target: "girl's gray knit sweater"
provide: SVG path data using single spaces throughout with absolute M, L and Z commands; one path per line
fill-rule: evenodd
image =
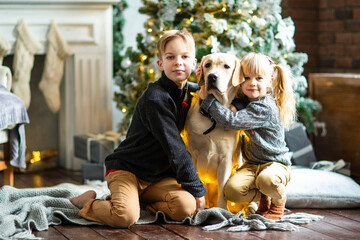
M 251 164 L 263 164 L 274 161 L 282 163 L 286 165 L 291 165 L 291 154 L 286 146 L 284 128 L 280 119 L 278 108 L 272 96 L 267 96 L 257 101 L 251 102 L 247 104 L 246 108 L 242 109 L 235 113 L 226 108 L 217 101 L 213 95 L 208 95 L 202 103 L 201 106 L 204 110 L 210 114 L 217 124 L 225 128 L 239 130 L 244 130 L 245 134 L 242 145 L 242 151 L 244 160 Z

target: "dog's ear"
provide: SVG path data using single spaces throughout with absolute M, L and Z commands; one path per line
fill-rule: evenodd
M 233 72 L 232 81 L 233 86 L 235 86 L 235 87 L 242 83 L 244 78 L 241 75 L 241 70 L 240 72 L 241 68 L 240 61 L 236 56 L 235 59 L 235 67 Z
M 202 58 L 201 62 L 199 66 L 201 69 L 197 77 L 198 77 L 198 86 L 200 89 L 200 87 L 205 85 L 204 72 L 204 68 L 203 64 L 205 60 L 204 61 L 205 57 L 205 56 L 203 57 Z

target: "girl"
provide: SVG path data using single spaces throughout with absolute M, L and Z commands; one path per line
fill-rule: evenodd
M 249 53 L 241 60 L 240 79 L 242 92 L 239 104 L 247 106 L 234 113 L 223 106 L 211 95 L 204 100 L 201 106 L 217 123 L 225 128 L 240 130 L 244 131 L 242 151 L 244 163 L 228 181 L 224 190 L 225 198 L 234 202 L 251 202 L 260 200 L 259 207 L 256 213 L 260 214 L 270 219 L 282 219 L 286 198 L 284 189 L 290 179 L 291 154 L 286 146 L 283 127 L 288 128 L 295 119 L 296 115 L 295 99 L 289 70 L 285 66 L 277 65 L 267 56 L 257 53 Z

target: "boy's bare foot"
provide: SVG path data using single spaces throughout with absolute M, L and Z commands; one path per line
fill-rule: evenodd
M 77 208 L 82 209 L 84 206 L 88 201 L 96 198 L 96 192 L 92 190 L 88 190 L 82 194 L 81 195 L 69 198 L 70 202 L 77 207 Z

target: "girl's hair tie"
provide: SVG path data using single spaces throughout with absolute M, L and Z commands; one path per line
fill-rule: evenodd
M 271 58 L 269 57 L 267 57 L 269 61 L 270 65 L 274 65 L 275 64 Z

